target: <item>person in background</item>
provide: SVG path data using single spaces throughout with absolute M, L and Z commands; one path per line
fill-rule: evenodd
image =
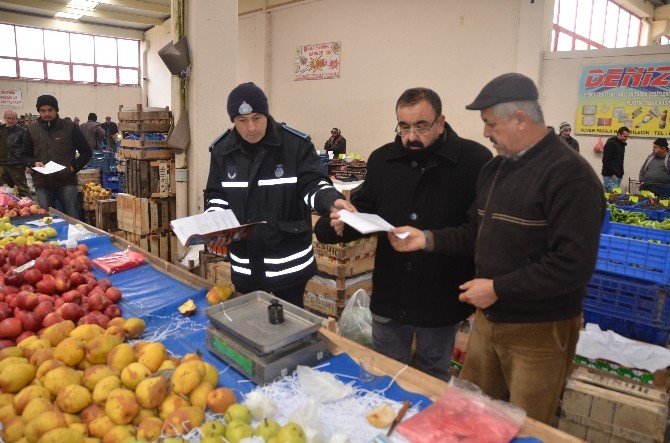
M 331 131 L 331 136 L 324 144 L 324 150 L 329 151 L 333 153 L 333 158 L 337 158 L 341 155 L 346 155 L 346 139 L 341 135 L 341 131 L 337 128 L 333 128 Z
M 22 158 L 24 166 L 31 168 L 42 167 L 51 160 L 65 167 L 63 170 L 50 174 L 41 174 L 33 169 L 32 176 L 39 205 L 43 208 L 53 207 L 55 200 L 59 201 L 65 213 L 74 218 L 79 218 L 79 207 L 77 195 L 77 172 L 87 164 L 92 156 L 92 151 L 79 127 L 72 122 L 61 119 L 58 114 L 58 103 L 56 97 L 49 95 L 42 95 L 37 98 L 36 107 L 40 116 L 37 121 L 28 126 L 22 149 Z
M 395 226 L 410 224 L 418 229 L 440 229 L 450 226 L 458 226 L 467 220 L 467 213 L 475 198 L 476 179 L 480 169 L 491 157 L 490 151 L 476 142 L 459 137 L 445 120 L 440 97 L 429 88 L 413 88 L 405 91 L 397 100 L 396 109 L 397 122 L 395 140 L 375 150 L 369 157 L 366 179 L 352 194 L 352 204 L 358 211 L 377 214 Z M 458 300 L 459 286 L 474 276 L 472 252 L 461 257 L 450 257 L 419 251 L 407 255 L 393 250 L 386 235 L 377 236 L 371 308 L 373 318 L 372 337 L 374 350 L 406 364 L 411 362 L 413 340 L 416 336 L 416 368 L 445 381 L 450 378 L 450 365 L 458 324 L 472 314 L 475 308 Z M 364 236 L 343 223 L 335 211 L 328 217 L 321 217 L 315 227 L 316 238 L 323 243 L 347 242 Z
M 18 195 L 22 197 L 30 197 L 31 195 L 27 182 L 26 175 L 26 169 L 23 165 L 22 158 L 22 148 L 25 131 L 25 129 L 17 124 L 18 116 L 14 110 L 7 110 L 4 114 L 5 124 L 0 125 L 0 167 L 2 182 L 13 188 L 15 186 L 17 187 Z
M 481 169 L 477 183 L 477 197 L 469 222 L 459 227 L 440 230 L 422 230 L 411 227 L 397 227 L 392 233 L 409 233 L 405 240 L 389 233 L 392 246 L 399 251 L 430 251 L 451 256 L 460 256 L 474 252 L 476 277 L 461 285 L 460 299 L 477 308 L 469 338 L 465 362 L 459 377 L 480 387 L 485 394 L 495 399 L 509 398 L 510 403 L 524 409 L 531 418 L 551 424 L 556 416 L 557 404 L 574 357 L 576 345 L 583 322 L 582 302 L 595 266 L 605 205 L 602 185 L 589 163 L 573 150 L 565 149 L 557 135 L 545 125 L 536 87 L 532 80 L 518 73 L 508 73 L 495 78 L 486 85 L 467 109 L 479 111 L 484 124 L 484 137 L 490 139 L 498 155 Z
M 664 199 L 670 198 L 670 180 L 669 149 L 667 139 L 663 138 L 657 138 L 653 143 L 652 152 L 645 160 L 640 170 L 639 177 L 640 185 L 640 190 L 646 190 L 654 193 L 657 198 Z
M 97 115 L 94 113 L 89 113 L 87 122 L 79 126 L 86 139 L 89 146 L 92 150 L 99 150 L 102 142 L 105 140 L 105 132 L 100 123 L 97 122 Z
M 77 117 L 76 116 L 73 120 L 73 123 L 77 125 L 78 127 L 80 124 L 80 119 Z
M 228 245 L 233 284 L 238 292 L 247 293 L 257 290 L 265 291 L 302 308 L 306 282 L 315 274 L 317 269 L 312 246 L 311 211 L 325 215 L 333 208 L 350 208 L 343 195 L 336 190 L 323 170 L 321 162 L 308 135 L 275 121 L 269 113 L 268 102 L 264 92 L 252 82 L 240 84 L 232 90 L 227 100 L 227 110 L 234 127 L 216 139 L 210 147 L 211 157 L 209 176 L 204 195 L 206 212 L 230 209 L 241 224 L 266 221 L 253 227 L 245 240 L 231 242 L 223 237 L 209 243 L 212 248 Z
M 612 192 L 614 188 L 619 188 L 624 174 L 624 163 L 625 149 L 630 132 L 630 130 L 624 126 L 619 128 L 616 135 L 608 139 L 604 146 L 602 162 L 602 170 L 601 174 L 603 178 L 604 187 L 606 192 Z
M 105 142 L 107 151 L 115 152 L 116 148 L 116 139 L 118 132 L 118 125 L 114 122 L 111 121 L 111 117 L 107 116 L 105 119 L 105 123 L 101 125 L 105 133 Z
M 575 151 L 579 152 L 579 145 L 578 141 L 571 136 L 571 132 L 572 130 L 570 124 L 566 122 L 562 122 L 559 126 L 559 133 L 560 139 L 575 150 Z

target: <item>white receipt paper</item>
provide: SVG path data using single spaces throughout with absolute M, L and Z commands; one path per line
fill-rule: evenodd
M 31 168 L 31 169 L 40 173 L 46 175 L 61 171 L 61 170 L 65 169 L 65 166 L 59 164 L 53 161 L 50 161 L 42 167 L 38 167 L 36 166 Z
M 337 212 L 341 220 L 363 234 L 367 234 L 381 231 L 388 232 L 395 228 L 389 223 L 377 214 L 353 212 L 343 209 Z M 405 239 L 410 233 L 403 233 L 399 234 L 395 234 L 398 238 Z

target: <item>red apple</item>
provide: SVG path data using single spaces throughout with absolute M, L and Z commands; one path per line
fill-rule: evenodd
M 55 297 L 54 300 L 54 308 L 58 309 L 59 308 L 64 304 L 67 302 L 61 297 Z
M 13 339 L 19 336 L 23 332 L 23 328 L 21 323 L 19 319 L 13 318 L 8 318 L 0 322 L 0 338 L 7 339 Z
M 50 312 L 44 319 L 42 323 L 43 327 L 45 328 L 52 325 L 63 321 L 64 319 L 59 315 L 55 312 Z
M 66 277 L 56 277 L 54 280 L 55 288 L 57 292 L 62 293 L 66 292 L 70 289 L 71 285 L 71 284 L 70 280 Z
M 31 331 L 23 331 L 15 340 L 15 341 L 17 344 L 29 337 L 35 335 L 35 332 Z
M 108 299 L 114 303 L 118 303 L 121 299 L 122 298 L 122 294 L 120 289 L 114 286 L 110 287 L 105 291 L 105 295 Z
M 25 282 L 31 285 L 35 285 L 36 283 L 42 279 L 42 272 L 35 268 L 32 268 L 28 270 L 23 274 L 24 283 Z
M 17 307 L 29 311 L 31 311 L 38 305 L 39 301 L 37 295 L 31 292 L 25 291 L 20 291 L 17 296 Z
M 79 319 L 84 314 L 83 309 L 81 306 L 75 303 L 65 303 L 55 311 L 64 319 L 67 320 L 71 320 L 76 323 Z
M 5 274 L 4 279 L 5 284 L 8 285 L 17 287 L 17 288 L 23 284 L 23 277 L 21 274 L 14 271 L 10 271 Z
M 49 255 L 49 260 L 52 267 L 52 269 L 58 269 L 62 268 L 63 264 L 63 259 L 60 255 L 54 254 L 50 256 Z
M 74 303 L 81 304 L 82 300 L 82 296 L 79 291 L 75 290 L 71 290 L 62 294 L 62 297 L 65 302 L 70 303 Z
M 117 305 L 115 304 L 111 304 L 104 309 L 103 313 L 111 319 L 112 318 L 120 317 L 122 314 L 121 308 Z
M 42 319 L 37 316 L 32 312 L 25 312 L 20 320 L 24 331 L 31 331 L 35 332 L 41 328 L 41 323 Z
M 0 350 L 5 348 L 8 347 L 13 347 L 15 346 L 15 342 L 11 340 L 0 340 Z
M 0 321 L 10 317 L 12 314 L 12 310 L 8 305 L 8 304 L 4 302 L 0 302 Z
M 42 321 L 50 313 L 54 311 L 54 304 L 49 301 L 40 301 L 33 311 L 33 313 Z
M 50 295 L 54 293 L 56 289 L 54 277 L 49 274 L 44 274 L 42 280 L 38 282 L 35 286 L 38 291 L 42 293 Z
M 31 245 L 31 246 L 27 248 L 26 253 L 30 258 L 30 259 L 34 259 L 38 258 L 41 254 L 41 250 L 38 246 Z
M 76 288 L 80 285 L 85 283 L 85 278 L 83 277 L 81 273 L 75 271 L 70 274 L 69 277 L 71 284 L 71 286 Z
M 35 263 L 34 268 L 40 270 L 43 274 L 47 274 L 51 272 L 52 268 L 50 260 L 46 257 L 42 256 L 35 259 Z

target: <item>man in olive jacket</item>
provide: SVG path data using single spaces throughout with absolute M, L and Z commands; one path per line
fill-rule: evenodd
M 458 226 L 466 220 L 468 211 L 475 198 L 476 179 L 480 169 L 492 156 L 490 151 L 476 142 L 460 138 L 445 121 L 439 96 L 428 88 L 415 88 L 405 91 L 399 98 L 396 106 L 397 122 L 395 141 L 375 150 L 369 158 L 366 179 L 352 194 L 352 203 L 358 211 L 377 214 L 395 226 L 410 225 L 420 229 L 440 229 L 450 226 Z M 405 363 L 410 363 L 413 335 L 417 340 L 416 365 L 418 369 L 447 381 L 457 325 L 475 310 L 467 304 L 459 302 L 459 285 L 474 277 L 473 256 L 447 257 L 421 251 L 405 254 L 393 251 L 386 234 L 379 234 L 376 252 L 371 309 L 373 316 L 373 346 L 376 351 Z M 319 241 L 326 243 L 350 241 L 363 235 L 342 223 L 336 211 L 329 216 L 320 218 L 315 229 Z
M 41 167 L 51 161 L 66 167 L 62 170 L 51 174 L 42 174 L 34 170 L 32 175 L 39 205 L 44 208 L 53 207 L 57 199 L 60 203 L 64 212 L 71 217 L 79 218 L 79 207 L 77 195 L 77 172 L 83 168 L 92 157 L 92 151 L 79 127 L 71 121 L 62 119 L 58 116 L 58 103 L 55 97 L 48 95 L 43 95 L 37 98 L 36 108 L 40 115 L 37 121 L 28 127 L 23 144 L 23 161 L 26 166 L 32 168 L 36 166 Z
M 0 165 L 2 181 L 12 187 L 16 186 L 18 189 L 18 195 L 22 197 L 30 197 L 31 193 L 27 183 L 25 168 L 22 161 L 22 148 L 25 130 L 22 126 L 18 124 L 18 114 L 13 110 L 7 110 L 4 114 L 5 124 L 0 126 Z

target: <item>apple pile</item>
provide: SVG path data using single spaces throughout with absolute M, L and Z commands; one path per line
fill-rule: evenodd
M 91 260 L 87 257 L 88 247 L 82 244 L 66 249 L 60 246 L 49 244 L 18 245 L 12 241 L 0 249 L 0 349 L 13 346 L 29 336 L 38 335 L 44 328 L 68 319 L 77 324 L 96 324 L 105 329 L 111 319 L 121 316 L 121 309 L 118 304 L 122 296 L 120 289 L 113 286 L 109 279 L 97 280 L 91 272 Z M 34 260 L 34 264 L 30 267 L 23 266 Z
M 20 216 L 39 215 L 47 215 L 47 210 L 38 206 L 40 205 L 34 204 L 30 199 L 24 199 L 16 201 L 10 199 L 6 201 L 6 203 L 0 206 L 0 217 L 5 216 L 12 218 Z

